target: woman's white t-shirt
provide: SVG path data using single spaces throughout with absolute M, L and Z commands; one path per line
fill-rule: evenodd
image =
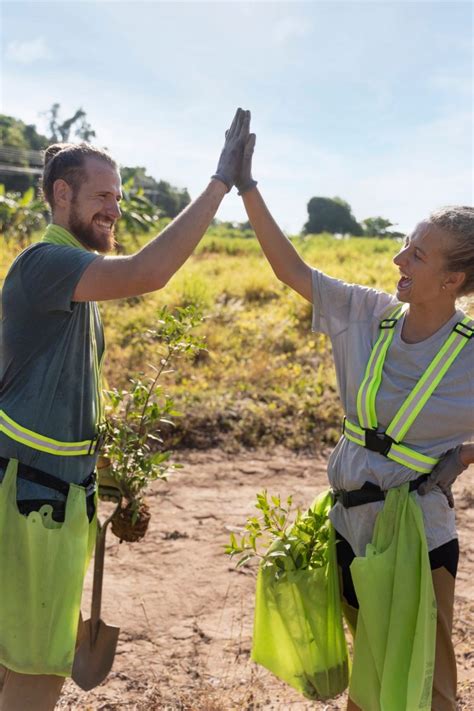
M 379 324 L 390 308 L 400 302 L 390 294 L 357 285 L 347 284 L 313 269 L 313 330 L 327 334 L 331 341 L 340 397 L 347 417 L 357 424 L 356 397 L 374 344 L 378 336 Z M 438 457 L 457 445 L 472 440 L 474 433 L 474 338 L 458 356 L 414 422 L 403 441 L 413 449 L 429 456 Z M 408 344 L 401 339 L 402 317 L 398 322 L 384 363 L 382 381 L 376 400 L 376 411 L 380 429 L 385 429 L 443 344 L 455 324 L 466 315 L 458 312 L 432 336 L 418 343 Z M 332 488 L 350 490 L 361 488 L 367 480 L 385 490 L 417 478 L 419 473 L 341 437 L 329 460 L 328 475 Z M 332 510 L 331 518 L 336 529 L 349 541 L 356 555 L 365 555 L 365 547 L 371 540 L 376 516 L 383 506 L 382 501 L 346 509 L 338 502 Z M 444 494 L 438 488 L 423 497 L 416 495 L 423 513 L 429 551 L 457 537 L 454 510 L 450 509 Z

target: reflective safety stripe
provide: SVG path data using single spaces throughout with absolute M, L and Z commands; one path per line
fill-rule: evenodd
M 458 355 L 474 335 L 474 321 L 467 317 L 457 323 L 441 348 L 395 415 L 385 432 L 378 432 L 378 423 L 375 406 L 377 393 L 381 383 L 384 361 L 393 336 L 396 324 L 406 309 L 406 305 L 401 305 L 392 311 L 380 324 L 381 332 L 372 350 L 363 379 L 357 394 L 357 411 L 359 426 L 345 419 L 343 430 L 345 437 L 358 445 L 363 446 L 418 472 L 429 473 L 439 460 L 420 453 L 402 442 L 413 423 Z
M 0 411 L 0 431 L 4 433 L 12 439 L 35 449 L 41 451 L 51 454 L 65 456 L 76 456 L 93 454 L 98 438 L 77 442 L 67 442 L 59 441 L 32 431 L 20 425 L 10 418 L 4 411 Z
M 381 382 L 382 376 L 383 365 L 388 348 L 393 338 L 394 328 L 397 322 L 404 310 L 404 304 L 396 307 L 380 325 L 380 335 L 373 348 L 366 369 L 365 375 L 357 395 L 357 412 L 359 421 L 362 426 L 371 429 L 377 427 L 377 420 L 375 408 L 375 400 L 377 392 Z
M 454 329 L 419 381 L 402 405 L 387 428 L 386 434 L 396 441 L 402 440 L 435 389 L 438 385 L 453 362 L 462 349 L 466 346 L 470 337 L 463 328 L 472 329 L 474 322 L 467 317 L 456 325 L 462 328 L 458 330 Z
M 95 423 L 98 434 L 94 439 L 75 442 L 69 442 L 59 441 L 28 429 L 16 422 L 3 411 L 0 411 L 0 431 L 12 439 L 34 449 L 50 454 L 61 456 L 81 456 L 94 454 L 100 447 L 103 441 L 105 428 L 102 388 L 102 368 L 105 352 L 105 346 L 99 362 L 94 314 L 98 323 L 102 323 L 96 302 L 90 302 L 89 307 L 90 341 L 94 379 L 95 405 Z M 67 241 L 59 241 L 57 235 L 53 240 L 45 237 L 43 241 L 74 246 L 76 241 L 68 232 L 64 238 Z
M 414 450 L 403 444 L 392 442 L 388 451 L 384 456 L 405 466 L 421 473 L 429 473 L 437 463 L 439 459 L 428 456 Z M 346 418 L 344 421 L 344 436 L 349 440 L 361 446 L 366 447 L 366 430 L 351 422 Z

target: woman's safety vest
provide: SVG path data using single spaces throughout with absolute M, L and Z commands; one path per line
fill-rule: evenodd
M 343 434 L 348 440 L 382 455 L 400 464 L 423 474 L 429 474 L 439 460 L 421 453 L 404 443 L 405 436 L 422 409 L 458 355 L 474 335 L 474 321 L 467 317 L 455 324 L 450 334 L 417 383 L 405 400 L 384 432 L 379 431 L 375 405 L 377 393 L 381 383 L 383 367 L 386 355 L 394 334 L 394 328 L 406 309 L 406 305 L 398 305 L 380 324 L 380 334 L 372 350 L 357 397 L 357 409 L 358 423 L 354 423 L 346 417 L 343 423 Z
M 70 676 L 72 667 L 76 642 L 84 577 L 95 542 L 97 520 L 95 515 L 89 523 L 86 508 L 86 488 L 70 483 L 66 502 L 64 522 L 56 522 L 52 517 L 52 506 L 45 505 L 26 516 L 19 513 L 16 494 L 18 461 L 11 458 L 0 488 L 0 663 L 19 673 Z M 0 410 L 0 430 L 9 437 L 34 449 L 62 457 L 92 455 L 100 445 L 100 433 L 103 414 L 101 379 L 102 358 L 99 362 L 94 319 L 95 304 L 90 304 L 90 333 L 93 365 L 95 374 L 96 426 L 98 434 L 94 439 L 77 442 L 65 442 L 31 431 L 12 419 L 6 412 Z M 42 241 L 78 248 L 83 248 L 71 234 L 57 225 L 50 225 Z

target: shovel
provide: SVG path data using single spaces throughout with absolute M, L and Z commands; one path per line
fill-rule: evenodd
M 114 660 L 118 638 L 120 628 L 105 624 L 100 616 L 101 610 L 102 586 L 104 566 L 105 540 L 107 527 L 120 505 L 121 495 L 118 489 L 113 490 L 106 486 L 109 497 L 118 500 L 117 507 L 99 528 L 95 547 L 91 618 L 85 621 L 83 631 L 83 638 L 76 652 L 71 675 L 76 684 L 82 689 L 87 691 L 97 686 L 106 678 L 110 671 Z M 104 492 L 100 490 L 100 495 Z

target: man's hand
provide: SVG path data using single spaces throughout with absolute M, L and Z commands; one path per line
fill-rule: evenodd
M 220 156 L 216 172 L 211 178 L 217 179 L 224 183 L 230 191 L 235 183 L 241 166 L 243 153 L 249 135 L 250 117 L 250 111 L 245 111 L 240 108 L 237 110 L 230 128 L 226 131 L 225 138 L 225 143 Z
M 418 489 L 418 493 L 423 496 L 430 492 L 437 486 L 440 488 L 445 495 L 451 508 L 455 507 L 451 487 L 456 479 L 467 467 L 461 459 L 461 444 L 453 449 L 449 450 L 441 459 L 428 476 L 426 481 L 421 484 Z
M 235 182 L 239 195 L 242 195 L 257 185 L 257 181 L 252 178 L 252 158 L 256 140 L 256 134 L 250 134 L 245 145 L 243 155 L 242 161 L 239 173 Z

